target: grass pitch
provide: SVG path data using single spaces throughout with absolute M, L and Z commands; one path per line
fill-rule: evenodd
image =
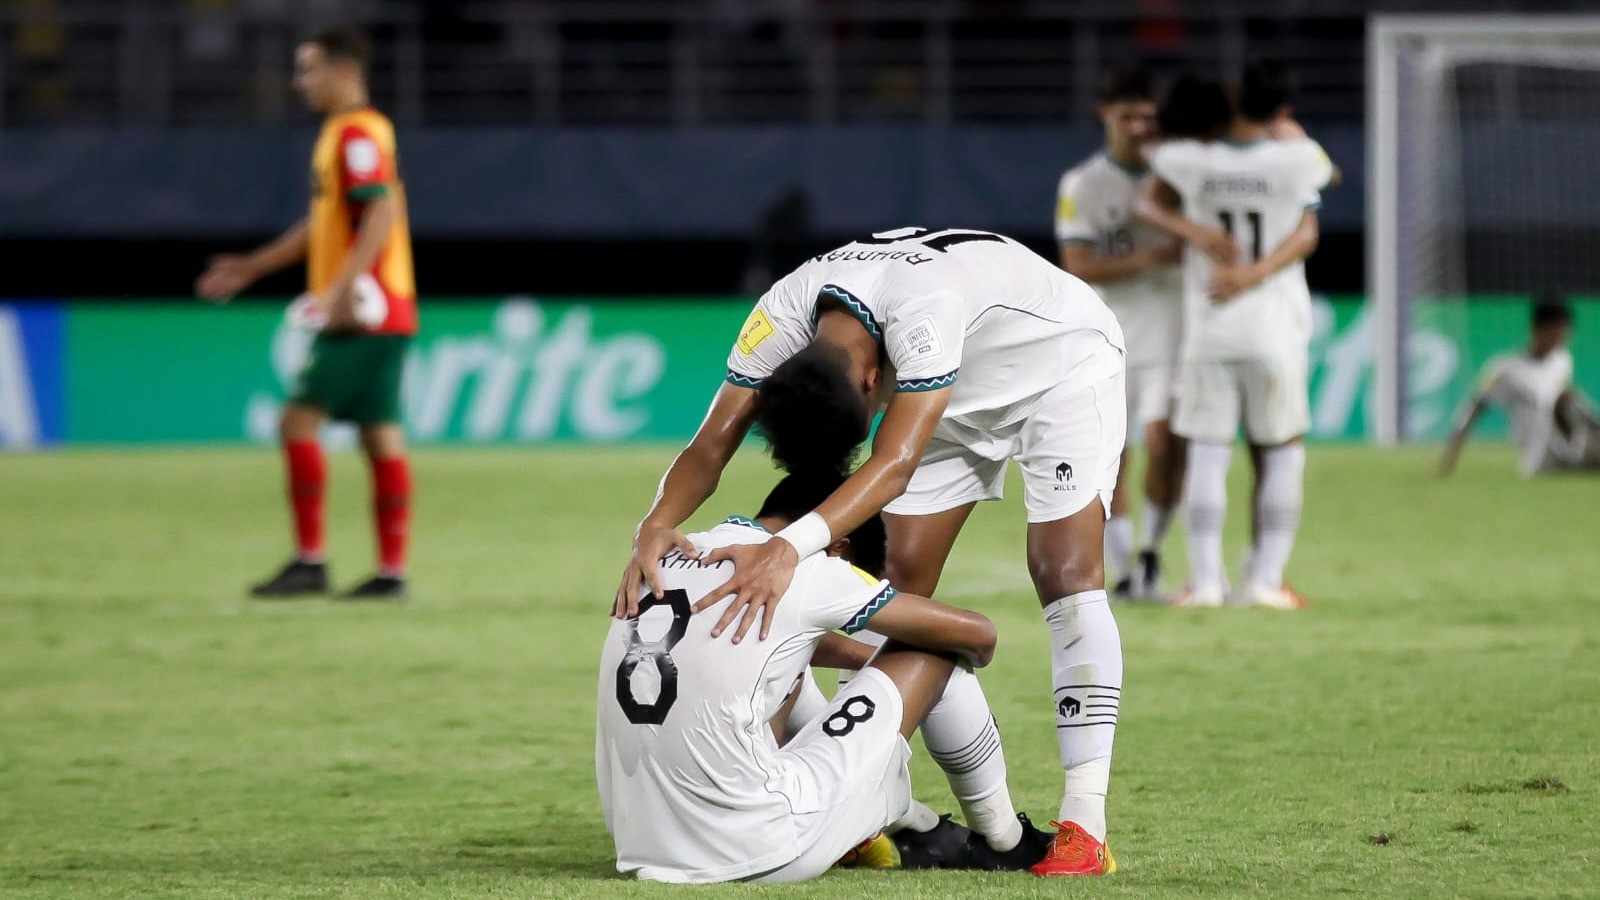
M 1119 609 L 1128 670 L 1111 797 L 1112 841 L 1123 871 L 1107 880 L 1042 883 L 1024 875 L 835 873 L 804 887 L 665 890 L 616 878 L 592 783 L 592 725 L 598 643 L 628 538 L 670 453 L 665 450 L 427 451 L 419 454 L 413 601 L 402 607 L 246 602 L 242 588 L 283 560 L 287 541 L 277 459 L 270 451 L 76 452 L 0 459 L 0 897 L 578 897 L 767 894 L 800 897 L 1130 896 L 1595 896 L 1600 879 L 1600 478 L 1516 482 L 1508 452 L 1474 449 L 1452 482 L 1431 479 L 1431 454 L 1313 447 L 1305 527 L 1290 575 L 1315 604 L 1310 611 Z M 957 549 L 941 596 L 988 612 L 1001 627 L 1001 652 L 983 678 L 1004 730 L 1015 798 L 1041 822 L 1050 818 L 1061 786 L 1049 706 L 1046 633 L 1022 568 L 1022 510 L 1014 501 L 982 507 Z M 369 569 L 364 472 L 354 456 L 335 459 L 331 544 L 336 579 L 352 584 Z M 753 508 L 772 478 L 758 455 L 744 455 L 698 523 Z M 917 759 L 918 794 L 941 810 L 955 809 L 936 768 Z M 1244 526 L 1243 481 L 1236 482 L 1229 556 L 1236 559 Z

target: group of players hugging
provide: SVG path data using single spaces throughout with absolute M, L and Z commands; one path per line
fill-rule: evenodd
M 1294 80 L 1280 63 L 1251 63 L 1236 86 L 1185 76 L 1158 96 L 1144 70 L 1108 72 L 1098 101 L 1106 147 L 1063 175 L 1055 210 L 1060 267 L 1005 236 L 978 230 L 907 227 L 874 235 L 808 260 L 769 289 L 749 315 L 728 357 L 726 378 L 698 432 L 665 473 L 617 592 L 600 666 L 596 772 L 619 871 L 662 882 L 804 881 L 840 863 L 902 867 L 1025 870 L 1044 877 L 1111 874 L 1105 806 L 1123 677 L 1121 644 L 1106 585 L 1128 598 L 1158 596 L 1162 537 L 1181 503 L 1194 575 L 1174 604 L 1297 607 L 1303 602 L 1283 581 L 1301 509 L 1312 306 L 1302 267 L 1318 241 L 1318 198 L 1338 172 L 1289 114 Z M 1052 698 L 1065 790 L 1048 832 L 1014 809 L 999 732 L 975 670 L 993 657 L 996 631 L 987 617 L 931 600 L 956 539 L 977 502 L 1000 499 L 1009 460 L 1020 465 L 1027 516 L 1026 563 L 1051 636 Z M 756 513 L 687 536 L 678 529 L 712 495 L 723 469 L 754 427 L 785 474 Z M 1231 445 L 1242 427 L 1256 472 L 1253 545 L 1238 589 L 1230 591 L 1221 546 Z M 918 728 L 961 808 L 965 828 L 912 798 L 906 739 Z M 1147 448 L 1146 505 L 1137 543 L 1121 485 L 1130 427 Z M 811 666 L 841 669 L 841 686 L 830 703 L 815 686 Z

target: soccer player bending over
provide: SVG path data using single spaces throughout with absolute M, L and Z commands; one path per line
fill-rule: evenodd
M 343 595 L 350 598 L 402 598 L 412 480 L 400 420 L 400 387 L 407 345 L 417 329 L 416 298 L 404 192 L 397 173 L 395 135 L 389 120 L 370 107 L 364 72 L 371 52 L 361 35 L 332 30 L 299 44 L 295 54 L 295 85 L 310 108 L 326 118 L 312 154 L 312 194 L 309 215 L 276 240 L 249 254 L 216 256 L 197 283 L 197 292 L 209 301 L 226 302 L 259 278 L 306 259 L 309 291 L 290 311 L 300 322 L 319 329 L 308 360 L 282 413 L 280 428 L 297 549 L 294 559 L 272 578 L 251 588 L 253 596 L 275 598 L 327 592 L 328 576 L 324 553 L 324 503 L 327 469 L 318 441 L 319 428 L 329 418 L 357 423 L 372 475 L 373 510 L 379 559 L 376 575 Z
M 1026 494 L 1028 567 L 1052 641 L 1052 709 L 1065 778 L 1057 830 L 1031 870 L 1040 875 L 1101 875 L 1115 870 L 1106 846 L 1105 804 L 1123 671 L 1120 637 L 1104 588 L 1103 533 L 1124 441 L 1123 343 L 1115 317 L 1089 286 L 1007 237 L 978 230 L 903 228 L 859 240 L 806 262 L 769 289 L 749 316 L 728 358 L 728 373 L 698 433 L 665 474 L 656 502 L 640 526 L 613 608 L 618 617 L 634 615 L 643 585 L 660 595 L 658 560 L 668 551 L 696 552 L 677 527 L 713 492 L 721 472 L 757 418 L 779 464 L 798 471 L 819 441 L 861 442 L 879 405 L 884 413 L 867 458 L 836 490 L 771 541 L 719 548 L 708 559 L 734 561 L 734 572 L 707 592 L 700 608 L 735 594 L 712 633 L 730 629 L 736 642 L 758 621 L 767 640 L 801 563 L 882 511 L 888 532 L 887 577 L 899 589 L 925 597 L 933 594 L 955 541 L 977 501 L 1000 499 L 1009 460 L 1020 462 Z M 984 796 L 976 785 L 1003 783 L 1004 756 L 979 750 L 999 742 L 952 727 L 988 721 L 987 702 L 973 679 L 970 688 L 948 690 L 923 729 L 924 741 L 949 776 L 973 779 L 970 793 L 955 792 L 975 831 L 1009 819 L 1013 830 L 1000 844 L 1026 848 L 1041 834 L 1017 815 L 1003 790 Z
M 1556 471 L 1600 470 L 1600 417 L 1573 386 L 1573 359 L 1567 347 L 1574 322 L 1570 308 L 1557 297 L 1546 297 L 1533 307 L 1529 343 L 1525 350 L 1496 356 L 1485 365 L 1478 390 L 1463 410 L 1439 464 L 1440 476 L 1452 474 L 1460 453 L 1478 419 L 1491 406 L 1501 406 L 1510 418 L 1513 440 L 1519 451 L 1519 470 L 1524 477 Z
M 1305 456 L 1303 437 L 1310 425 L 1308 391 L 1311 303 L 1302 263 L 1317 245 L 1320 193 L 1335 173 L 1324 151 L 1305 137 L 1273 138 L 1297 130 L 1280 127 L 1288 118 L 1293 79 L 1279 63 L 1258 62 L 1246 67 L 1230 125 L 1222 141 L 1168 141 L 1149 155 L 1154 177 L 1140 201 L 1139 216 L 1187 242 L 1183 262 L 1184 334 L 1173 431 L 1190 441 L 1184 499 L 1192 583 L 1177 600 L 1178 605 L 1220 606 L 1228 590 L 1221 554 L 1231 447 L 1241 423 L 1258 464 L 1255 488 L 1255 538 L 1238 602 L 1276 608 L 1299 608 L 1305 601 L 1284 585 L 1283 575 L 1293 547 L 1301 513 Z
M 736 643 L 713 635 L 721 612 L 715 605 L 696 615 L 690 604 L 729 578 L 734 563 L 707 558 L 715 548 L 762 545 L 830 494 L 844 479 L 836 473 L 788 475 L 769 495 L 755 519 L 733 516 L 712 530 L 690 536 L 661 560 L 655 595 L 644 589 L 637 613 L 612 622 L 601 657 L 596 750 L 597 779 L 607 826 L 615 840 L 618 871 L 665 882 L 800 881 L 819 876 L 854 847 L 887 829 L 944 825 L 910 795 L 907 739 L 933 708 L 953 673 L 973 678 L 961 665 L 985 666 L 993 656 L 996 630 L 986 617 L 897 590 L 845 560 L 882 561 L 883 526 L 876 517 L 798 565 L 782 602 L 771 615 L 767 640 Z M 796 724 L 788 721 L 804 687 L 816 692 L 808 667 L 825 636 L 838 629 L 852 634 L 866 628 L 889 639 L 874 655 L 833 663 L 866 666 L 815 716 Z

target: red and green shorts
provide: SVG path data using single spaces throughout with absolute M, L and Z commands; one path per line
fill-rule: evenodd
M 406 352 L 410 342 L 409 335 L 350 333 L 317 335 L 290 399 L 294 403 L 319 409 L 333 419 L 365 425 L 399 422 L 401 418 L 401 386 Z

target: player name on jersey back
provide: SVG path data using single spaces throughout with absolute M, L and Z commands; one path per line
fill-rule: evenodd
M 1239 251 L 1239 263 L 1248 264 L 1268 255 L 1297 229 L 1305 213 L 1320 206 L 1320 192 L 1332 177 L 1332 165 L 1319 146 L 1308 138 L 1240 144 L 1183 140 L 1162 144 L 1150 154 L 1151 169 L 1180 195 L 1187 219 L 1229 233 Z M 1187 247 L 1183 256 L 1184 358 L 1198 362 L 1305 356 L 1311 332 L 1311 304 L 1302 261 L 1282 268 L 1255 287 L 1224 303 L 1213 302 L 1208 293 L 1216 264 L 1199 248 Z

